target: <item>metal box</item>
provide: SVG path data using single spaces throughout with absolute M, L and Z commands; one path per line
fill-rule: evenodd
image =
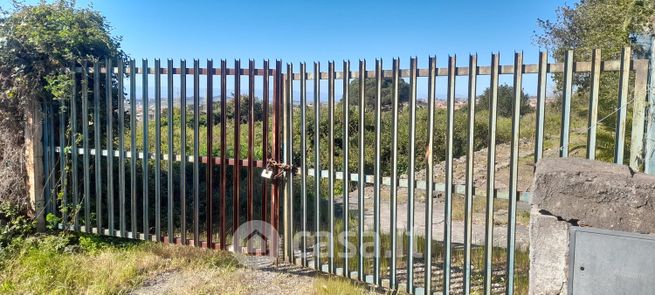
M 568 289 L 570 294 L 613 294 L 655 294 L 655 236 L 599 229 L 579 227 L 572 227 L 571 234 Z

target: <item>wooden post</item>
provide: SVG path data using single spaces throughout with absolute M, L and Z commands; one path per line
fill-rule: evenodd
M 44 184 L 43 163 L 43 146 L 42 141 L 43 129 L 42 125 L 43 117 L 41 106 L 37 101 L 34 100 L 28 104 L 26 111 L 26 118 L 24 134 L 25 140 L 25 162 L 28 179 L 28 188 L 30 204 L 30 214 L 37 220 L 37 230 L 42 231 L 45 229 L 45 218 L 43 212 L 45 204 L 44 193 L 43 188 Z
M 644 159 L 647 159 L 647 154 L 645 157 L 644 148 L 645 147 L 644 140 L 645 134 L 646 113 L 649 108 L 646 103 L 647 99 L 648 85 L 648 61 L 644 60 L 637 60 L 633 61 L 635 73 L 634 78 L 633 106 L 631 134 L 630 155 L 629 166 L 636 171 L 643 171 L 641 167 L 644 166 Z
M 651 37 L 651 44 L 649 61 L 650 65 L 648 73 L 647 92 L 647 101 L 646 132 L 644 163 L 644 167 L 645 173 L 653 175 L 655 174 L 655 37 Z

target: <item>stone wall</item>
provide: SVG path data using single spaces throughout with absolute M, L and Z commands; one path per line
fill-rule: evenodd
M 636 173 L 626 166 L 581 159 L 565 158 L 554 158 L 541 160 L 537 166 L 534 179 L 530 227 L 530 294 L 567 294 L 569 251 L 569 234 L 571 226 L 584 226 L 605 229 L 648 234 L 655 233 L 655 176 Z

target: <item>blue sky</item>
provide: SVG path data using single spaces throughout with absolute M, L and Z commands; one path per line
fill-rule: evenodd
M 403 66 L 407 66 L 409 56 L 418 56 L 420 66 L 426 66 L 428 55 L 437 55 L 439 67 L 445 65 L 448 55 L 457 54 L 460 65 L 465 65 L 469 53 L 479 53 L 479 64 L 488 64 L 491 52 L 501 52 L 501 63 L 512 64 L 514 51 L 524 51 L 524 63 L 536 63 L 540 48 L 533 42 L 538 18 L 554 19 L 556 7 L 563 5 L 565 1 L 555 0 L 524 1 L 273 1 L 192 1 L 78 0 L 77 5 L 83 7 L 91 4 L 105 16 L 113 27 L 113 34 L 123 36 L 122 47 L 133 58 L 188 59 L 199 58 L 204 65 L 204 59 L 213 58 L 216 65 L 221 58 L 241 58 L 244 64 L 251 57 L 259 63 L 264 59 L 281 59 L 285 62 L 319 61 L 327 68 L 327 61 L 334 60 L 339 65 L 344 58 L 355 62 L 359 59 L 368 59 L 369 68 L 373 67 L 375 58 L 383 58 L 388 68 L 393 57 L 400 57 Z M 528 78 L 525 83 L 527 93 L 534 93 L 532 80 Z M 0 0 L 2 7 L 7 6 L 8 0 Z M 458 97 L 462 91 L 458 85 Z

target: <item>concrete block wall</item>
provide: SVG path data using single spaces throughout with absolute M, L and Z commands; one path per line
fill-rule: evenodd
M 655 233 L 655 176 L 635 172 L 626 166 L 582 159 L 566 158 L 544 159 L 538 163 L 533 184 L 534 192 L 532 202 L 530 226 L 530 294 L 567 294 L 570 236 L 571 226 L 582 226 L 636 233 L 649 234 Z

